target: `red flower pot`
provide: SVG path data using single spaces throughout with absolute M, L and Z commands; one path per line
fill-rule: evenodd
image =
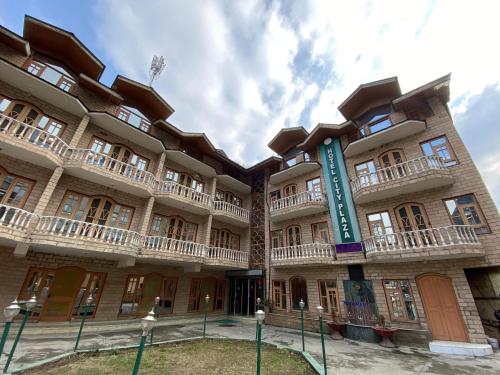
M 342 336 L 342 332 L 345 327 L 346 324 L 344 323 L 333 321 L 327 321 L 326 323 L 328 326 L 332 331 L 331 339 L 336 340 L 342 340 L 345 338 Z
M 385 327 L 375 326 L 376 327 L 372 327 L 372 328 L 376 334 L 382 338 L 382 340 L 380 343 L 381 346 L 390 348 L 394 348 L 395 346 L 392 341 L 392 338 L 394 334 L 398 331 L 398 328 L 389 328 Z

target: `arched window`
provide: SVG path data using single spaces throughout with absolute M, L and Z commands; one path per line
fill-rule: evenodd
M 63 67 L 60 64 L 45 58 L 37 57 L 32 57 L 25 66 L 27 71 L 33 75 L 37 76 L 50 83 L 58 87 L 67 93 L 76 82 L 73 74 Z
M 114 170 L 119 169 L 120 173 L 127 173 L 127 168 L 121 164 L 115 162 L 116 160 L 126 164 L 131 165 L 143 171 L 147 170 L 149 163 L 148 159 L 136 153 L 126 146 L 119 144 L 113 144 L 97 137 L 93 137 L 89 145 L 89 149 L 95 153 L 101 155 L 106 156 L 109 158 L 103 157 L 96 160 L 99 165 Z
M 390 105 L 384 105 L 370 110 L 366 112 L 356 120 L 357 125 L 358 124 L 361 136 L 367 136 L 387 128 L 391 126 L 391 122 L 389 117 L 392 110 Z
M 379 160 L 382 171 L 382 178 L 388 179 L 392 179 L 405 176 L 407 171 L 405 165 L 401 163 L 407 160 L 406 159 L 403 149 L 396 149 L 387 151 L 379 156 Z
M 301 240 L 301 227 L 298 225 L 292 225 L 286 228 L 286 234 L 287 242 L 288 246 L 296 246 L 301 245 L 302 241 Z
M 195 242 L 196 240 L 197 224 L 189 222 L 178 216 L 166 216 L 154 214 L 150 229 L 150 235 L 152 236 L 165 237 L 184 241 Z
M 9 173 L 4 169 L 0 167 L 0 203 L 10 206 L 22 208 L 24 205 L 34 185 L 34 181 Z
M 297 185 L 295 184 L 288 184 L 290 185 L 286 185 L 283 189 L 284 197 L 288 197 L 293 196 L 297 194 Z
M 236 250 L 240 250 L 240 236 L 226 229 L 220 229 L 212 228 L 211 232 L 210 243 L 210 247 L 217 247 Z
M 308 305 L 307 284 L 305 278 L 299 277 L 294 277 L 290 279 L 291 301 L 292 309 L 296 310 L 300 310 L 300 301 L 303 300 L 305 304 L 305 309 L 308 309 Z
M 191 188 L 198 192 L 203 192 L 204 188 L 203 182 L 194 178 L 190 175 L 186 173 L 177 172 L 177 171 L 167 168 L 165 174 L 165 181 L 172 181 L 184 186 Z
M 395 209 L 397 219 L 401 231 L 406 232 L 411 232 L 406 235 L 407 242 L 412 246 L 428 245 L 432 243 L 431 235 L 428 230 L 430 227 L 430 223 L 424 207 L 422 204 L 414 203 L 406 203 L 399 206 Z

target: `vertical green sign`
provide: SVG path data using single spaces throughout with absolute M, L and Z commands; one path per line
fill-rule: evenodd
M 322 160 L 322 166 L 329 203 L 330 214 L 334 225 L 334 235 L 338 252 L 344 252 L 361 251 L 361 244 L 357 244 L 360 240 L 360 234 L 349 185 L 349 180 L 346 171 L 339 137 L 332 137 L 324 140 L 320 147 Z M 338 246 L 341 244 L 352 244 L 355 246 Z

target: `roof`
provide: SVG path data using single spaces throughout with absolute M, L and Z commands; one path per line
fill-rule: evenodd
M 401 95 L 401 91 L 397 77 L 392 77 L 385 79 L 376 81 L 369 83 L 362 84 L 341 103 L 338 108 L 339 110 L 346 119 L 351 120 L 358 110 L 361 107 L 366 103 L 376 99 L 387 98 L 389 101 Z
M 98 80 L 105 68 L 105 66 L 74 34 L 39 20 L 30 16 L 25 16 L 23 34 L 24 39 L 29 42 L 32 48 L 50 57 L 64 62 L 77 76 L 83 73 L 93 79 Z
M 416 88 L 393 100 L 393 104 L 396 109 L 403 107 L 407 103 L 418 98 L 424 97 L 428 97 L 436 95 L 442 99 L 446 104 L 450 98 L 450 93 L 449 86 L 451 78 L 451 73 L 448 74 L 426 84 Z
M 354 124 L 350 121 L 347 121 L 341 124 L 329 124 L 319 123 L 311 132 L 303 142 L 297 145 L 297 147 L 303 150 L 309 150 L 313 149 L 327 137 L 335 136 L 339 136 L 347 132 L 351 126 L 352 128 Z
M 93 91 L 97 93 L 103 97 L 108 99 L 112 102 L 118 105 L 122 103 L 124 99 L 122 96 L 117 93 L 100 82 L 93 79 L 89 77 L 82 72 L 79 76 L 78 81 L 79 85 Z
M 138 108 L 143 112 L 151 116 L 153 121 L 160 119 L 166 119 L 175 111 L 153 88 L 119 75 L 115 79 L 111 88 L 124 97 L 124 104 L 130 104 Z
M 30 55 L 30 47 L 28 42 L 21 37 L 15 33 L 7 29 L 0 25 L 0 41 L 6 44 L 12 48 L 25 55 L 28 56 Z
M 296 127 L 282 128 L 272 140 L 268 143 L 268 147 L 274 151 L 279 154 L 283 154 L 291 148 L 304 140 L 309 134 L 305 128 L 301 126 Z

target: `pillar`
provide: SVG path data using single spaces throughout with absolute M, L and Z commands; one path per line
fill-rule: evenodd
M 155 177 L 158 181 L 162 181 L 164 180 L 163 171 L 165 162 L 166 154 L 165 152 L 162 152 L 159 159 L 158 164 L 155 175 Z
M 89 122 L 90 118 L 88 115 L 84 115 L 81 120 L 78 126 L 76 131 L 71 140 L 69 146 L 71 148 L 77 148 L 78 144 L 84 133 L 86 129 Z
M 146 236 L 148 232 L 148 229 L 151 216 L 154 204 L 154 197 L 152 196 L 150 197 L 149 197 L 143 209 L 142 216 L 140 224 L 140 228 L 139 232 L 142 236 Z
M 56 187 L 58 182 L 63 174 L 64 168 L 60 167 L 56 167 L 45 188 L 34 210 L 34 214 L 42 216 L 43 215 Z

